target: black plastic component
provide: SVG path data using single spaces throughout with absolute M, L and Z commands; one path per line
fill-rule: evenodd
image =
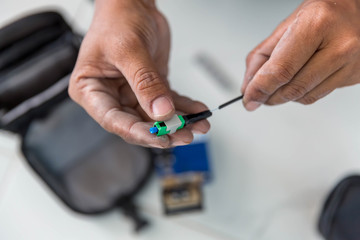
M 207 118 L 211 116 L 212 116 L 212 112 L 209 110 L 201 112 L 200 113 L 185 115 L 183 117 L 185 121 L 185 125 L 188 125 L 199 121 Z

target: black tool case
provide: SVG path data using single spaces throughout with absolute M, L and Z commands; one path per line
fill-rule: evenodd
M 319 221 L 319 231 L 326 240 L 360 240 L 360 176 L 354 175 L 345 178 L 339 182 L 326 199 Z
M 134 197 L 147 181 L 153 168 L 152 155 L 149 149 L 128 144 L 119 137 L 105 131 L 79 106 L 69 99 L 67 90 L 70 74 L 75 64 L 82 37 L 74 32 L 59 13 L 50 11 L 33 14 L 19 19 L 0 29 L 0 128 L 20 135 L 22 140 L 21 149 L 26 161 L 39 176 L 60 199 L 74 211 L 85 214 L 100 214 L 115 208 L 119 208 L 135 222 L 135 230 L 139 230 L 147 225 L 147 221 L 140 217 L 134 202 Z

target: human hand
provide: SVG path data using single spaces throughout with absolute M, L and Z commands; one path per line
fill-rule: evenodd
M 210 126 L 207 120 L 202 121 L 187 127 L 171 135 L 158 137 L 149 133 L 149 129 L 154 121 L 159 121 L 171 118 L 176 110 L 185 113 L 196 113 L 207 109 L 205 105 L 180 95 L 170 89 L 167 79 L 170 44 L 169 28 L 165 18 L 156 8 L 154 1 L 148 0 L 97 0 L 94 18 L 90 28 L 83 41 L 77 62 L 70 81 L 69 90 L 70 97 L 78 103 L 105 129 L 120 136 L 129 143 L 147 146 L 163 148 L 191 143 L 194 133 L 206 133 Z
M 247 110 L 255 110 L 262 104 L 273 105 L 280 104 L 290 101 L 294 101 L 304 104 L 311 104 L 333 91 L 334 89 L 359 83 L 360 73 L 360 2 L 356 0 L 306 0 L 283 22 L 279 25 L 273 33 L 247 56 L 247 66 L 242 91 L 245 95 L 243 102 Z

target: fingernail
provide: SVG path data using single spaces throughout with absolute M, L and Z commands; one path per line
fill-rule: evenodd
M 257 102 L 250 102 L 246 104 L 246 106 L 247 110 L 252 111 L 256 110 L 259 106 L 260 107 L 261 104 Z
M 202 135 L 206 134 L 207 133 L 196 130 L 191 130 L 191 131 L 193 134 Z
M 152 109 L 155 116 L 159 117 L 167 115 L 171 112 L 173 111 L 174 107 L 168 98 L 164 96 L 163 96 L 154 100 L 154 101 L 152 105 Z
M 172 146 L 182 146 L 190 144 L 192 142 L 185 142 L 180 140 L 178 141 L 174 141 L 172 144 Z

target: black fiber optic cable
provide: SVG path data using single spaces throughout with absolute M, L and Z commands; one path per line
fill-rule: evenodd
M 207 110 L 199 113 L 186 115 L 182 116 L 185 121 L 185 125 L 191 124 L 207 118 L 212 116 L 213 111 L 222 109 L 223 108 L 236 102 L 242 99 L 243 97 L 243 95 L 240 96 L 235 98 L 221 105 L 217 108 L 213 110 Z

